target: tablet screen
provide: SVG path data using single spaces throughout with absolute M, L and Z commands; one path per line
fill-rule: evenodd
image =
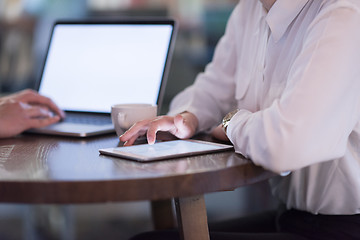
M 195 155 L 228 150 L 234 147 L 230 145 L 220 144 L 209 142 L 193 140 L 177 140 L 173 141 L 159 142 L 152 145 L 147 144 L 135 145 L 126 147 L 122 147 L 103 149 L 99 150 L 101 154 L 111 155 L 113 156 L 140 161 L 150 161 L 174 158 L 179 157 L 191 156 Z

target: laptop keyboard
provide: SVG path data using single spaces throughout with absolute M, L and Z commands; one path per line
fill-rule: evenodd
M 67 113 L 66 117 L 64 121 L 64 122 L 75 123 L 84 124 L 101 125 L 112 124 L 111 118 L 109 116 L 97 115 L 84 115 Z

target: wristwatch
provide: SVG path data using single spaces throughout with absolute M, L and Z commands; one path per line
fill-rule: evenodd
M 232 111 L 225 115 L 225 116 L 222 121 L 222 127 L 225 133 L 226 133 L 227 128 L 231 119 L 239 110 L 240 109 L 236 109 Z

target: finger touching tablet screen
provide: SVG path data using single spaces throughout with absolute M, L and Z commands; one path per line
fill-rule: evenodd
M 109 155 L 122 158 L 145 162 L 175 158 L 181 157 L 192 156 L 196 155 L 209 153 L 229 150 L 233 149 L 233 145 L 228 145 L 196 140 L 175 140 L 173 141 L 159 142 L 152 145 L 147 144 L 143 144 L 124 147 L 120 147 L 103 149 L 99 149 L 100 154 Z

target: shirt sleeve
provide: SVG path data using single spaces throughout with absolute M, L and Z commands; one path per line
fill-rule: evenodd
M 257 164 L 276 172 L 290 171 L 321 162 L 340 158 L 345 155 L 349 137 L 352 131 L 358 123 L 360 114 L 360 15 L 358 9 L 347 7 L 332 9 L 324 9 L 311 23 L 305 35 L 301 52 L 292 65 L 284 92 L 279 99 L 275 100 L 270 107 L 257 112 L 250 112 L 246 110 L 241 110 L 232 118 L 227 129 L 227 134 L 234 145 L 236 151 L 250 158 Z
M 236 106 L 234 98 L 235 90 L 235 86 L 234 79 L 236 63 L 237 61 L 236 56 L 234 35 L 236 18 L 238 13 L 238 7 L 235 8 L 229 19 L 224 35 L 217 44 L 212 62 L 207 65 L 204 72 L 198 75 L 193 85 L 187 88 L 176 96 L 171 103 L 169 115 L 174 115 L 181 112 L 187 111 L 192 113 L 199 119 L 199 124 L 198 131 L 204 131 L 218 124 L 225 114 L 230 111 Z

